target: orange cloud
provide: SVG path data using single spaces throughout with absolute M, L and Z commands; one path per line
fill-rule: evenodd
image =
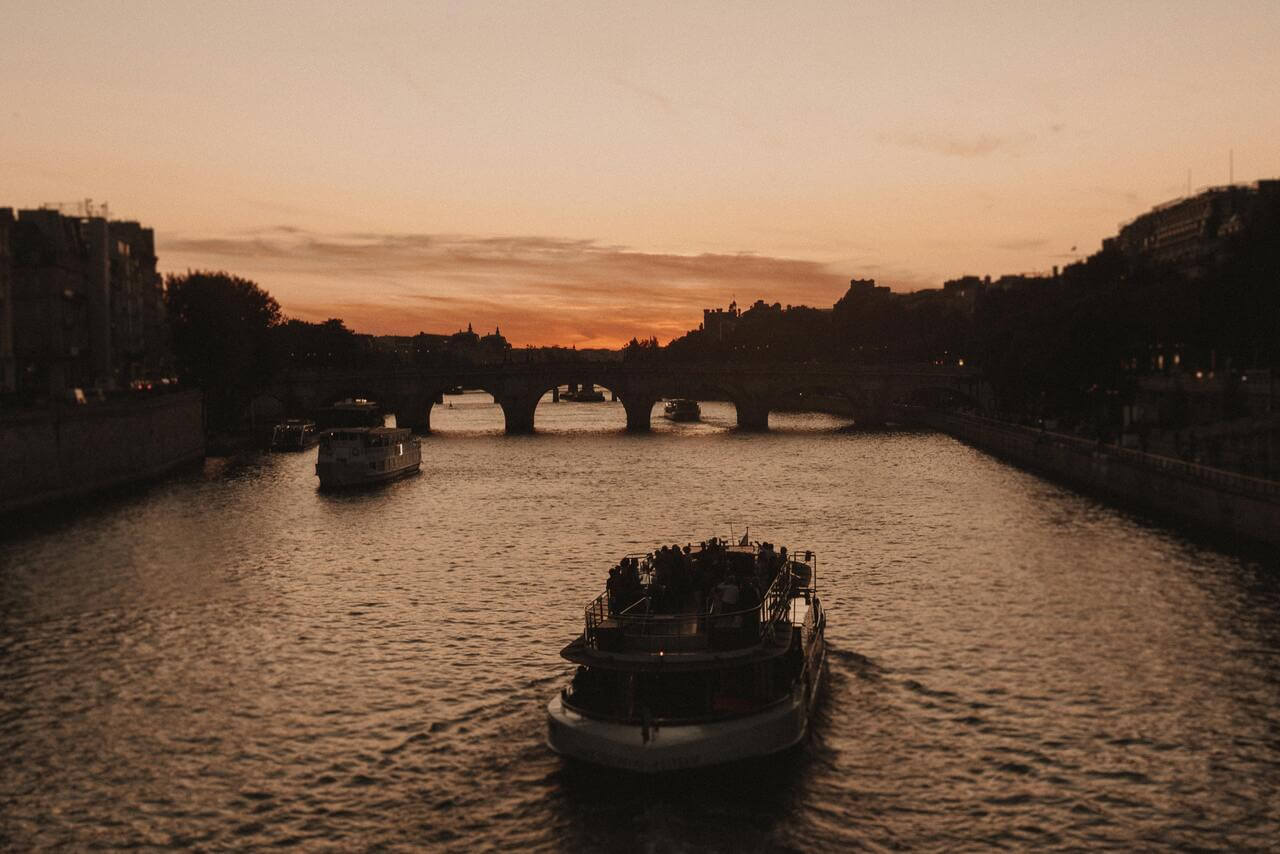
M 449 332 L 472 323 L 482 331 L 498 326 L 516 345 L 618 346 L 633 337 L 669 340 L 699 325 L 702 308 L 723 305 L 735 296 L 741 304 L 761 298 L 769 302 L 830 306 L 844 291 L 848 278 L 817 262 L 744 253 L 684 255 L 640 252 L 587 240 L 532 236 L 512 237 L 436 234 L 323 234 L 284 226 L 208 237 L 161 237 L 159 249 L 165 269 L 219 268 L 252 278 L 276 297 L 288 315 L 310 320 L 340 317 L 356 330 L 377 333 Z

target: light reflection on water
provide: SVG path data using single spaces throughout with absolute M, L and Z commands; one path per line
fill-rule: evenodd
M 730 405 L 705 403 L 703 424 L 656 422 L 653 436 L 624 436 L 621 404 L 542 404 L 537 437 L 503 437 L 500 409 L 470 394 L 435 409 L 421 475 L 372 492 L 325 494 L 315 490 L 314 453 L 216 461 L 129 498 L 110 499 L 72 519 L 40 521 L 0 541 L 0 843 L 13 847 L 155 844 L 241 847 L 293 841 L 338 847 L 727 850 L 850 846 L 1267 847 L 1280 837 L 1280 633 L 1275 569 L 1217 553 L 999 463 L 947 438 L 924 433 L 849 434 L 828 416 L 774 415 L 770 435 L 736 434 Z M 656 783 L 563 763 L 543 746 L 543 705 L 572 670 L 558 655 L 618 554 L 744 528 L 755 536 L 818 552 L 831 647 L 827 690 L 811 742 L 778 760 Z

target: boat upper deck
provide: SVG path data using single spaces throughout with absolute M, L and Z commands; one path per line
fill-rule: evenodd
M 379 447 L 390 446 L 407 441 L 411 438 L 412 432 L 409 428 L 377 427 L 358 427 L 327 430 L 322 436 L 322 444 L 328 444 L 334 442 L 343 442 L 358 443 L 364 447 Z
M 790 627 L 797 611 L 795 602 L 807 603 L 816 589 L 817 559 L 811 550 L 788 555 L 786 548 L 776 551 L 769 544 L 729 545 L 715 539 L 696 548 L 665 547 L 654 553 L 627 556 L 611 571 L 607 590 L 586 606 L 584 634 L 563 650 L 562 656 L 578 663 L 642 669 L 658 666 L 668 668 L 713 666 L 719 662 L 768 658 L 784 653 L 790 642 Z

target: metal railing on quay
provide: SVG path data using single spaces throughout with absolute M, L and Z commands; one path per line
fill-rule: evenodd
M 1211 484 L 1240 494 L 1280 501 L 1280 482 L 1232 472 L 1182 460 L 1100 442 L 1076 436 L 973 415 L 943 414 L 942 421 L 968 422 L 1034 443 L 1048 441 L 1087 452 L 1104 454 L 1124 461 L 1135 466 L 1165 473 L 1175 474 L 1189 480 Z

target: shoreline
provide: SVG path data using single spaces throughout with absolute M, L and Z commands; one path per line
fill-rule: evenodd
M 153 480 L 205 456 L 202 395 L 197 391 L 182 391 L 149 397 L 75 407 L 61 407 L 10 414 L 0 417 L 0 515 L 37 508 L 49 504 L 86 498 L 98 493 Z
M 1135 509 L 1228 541 L 1237 546 L 1260 546 L 1272 551 L 1280 549 L 1280 482 L 1243 475 L 1194 463 L 977 416 L 923 410 L 913 413 L 906 421 L 929 427 L 1003 460 L 1119 506 Z

